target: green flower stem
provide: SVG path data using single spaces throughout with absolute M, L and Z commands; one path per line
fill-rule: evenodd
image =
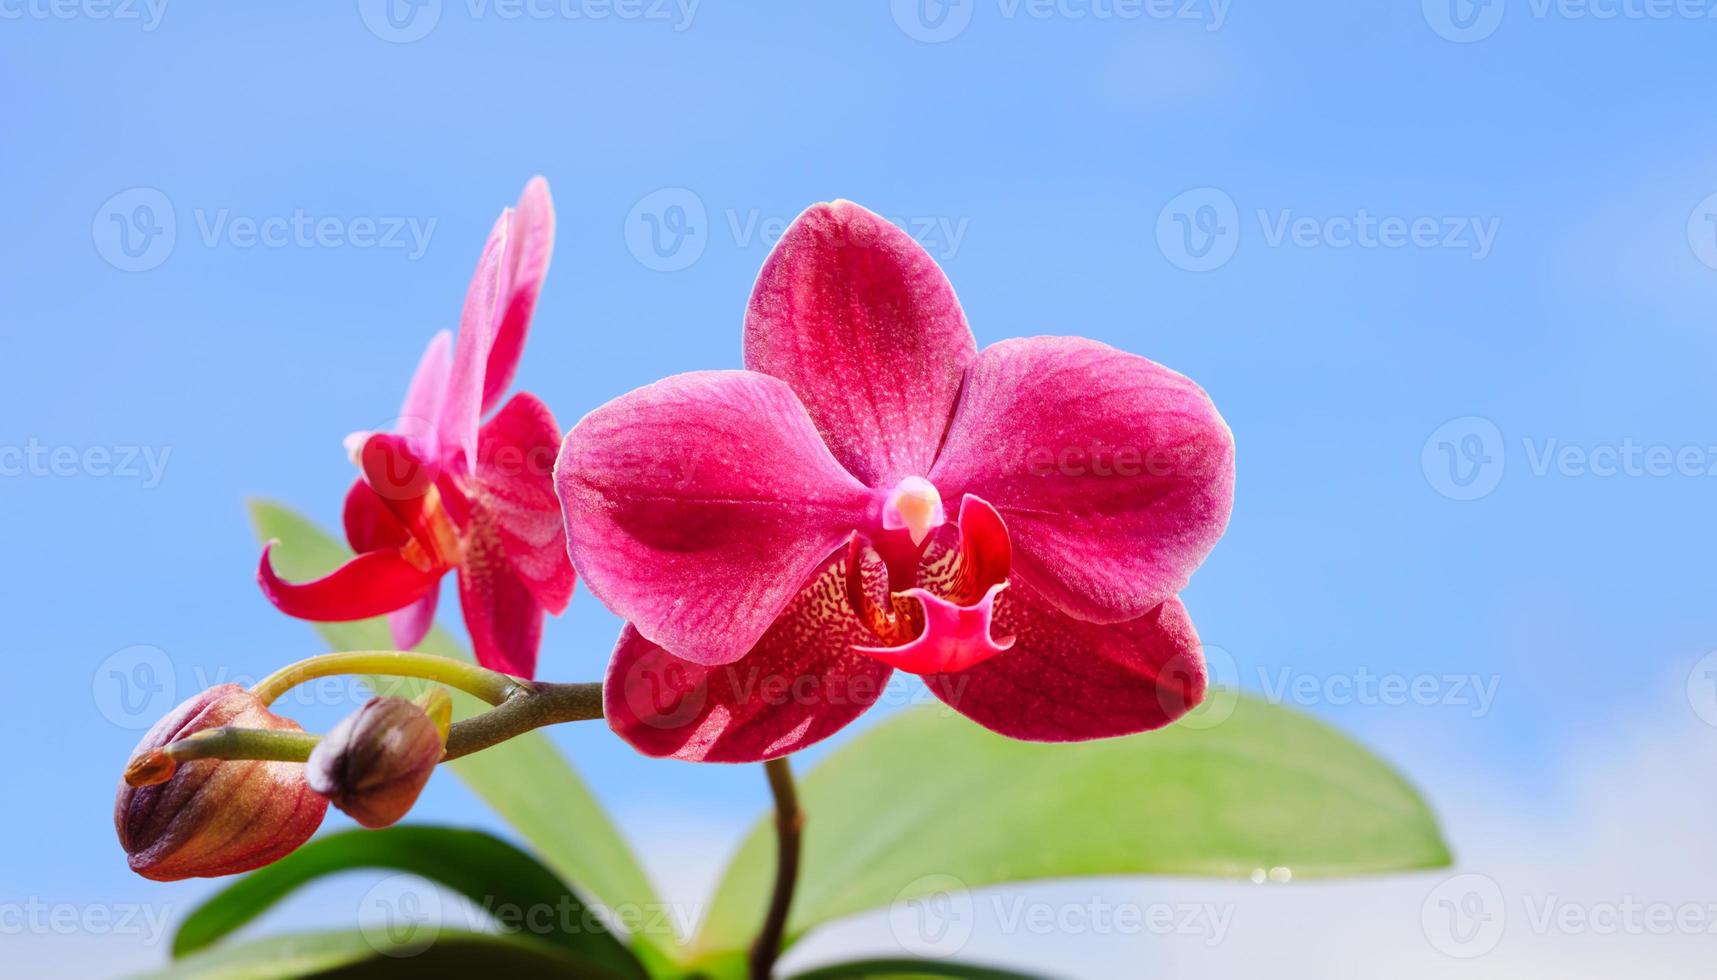
M 547 725 L 602 718 L 602 684 L 522 682 L 507 678 L 512 693 L 490 710 L 451 725 L 442 762 L 457 759 Z M 321 737 L 311 733 L 221 726 L 166 745 L 158 754 L 173 764 L 196 759 L 249 760 L 305 762 Z M 289 675 L 297 666 L 264 681 L 257 689 L 278 693 L 308 676 Z M 149 754 L 150 766 L 135 763 L 140 778 L 165 780 L 172 767 L 160 768 L 156 753 Z
M 318 735 L 299 731 L 222 727 L 206 730 L 170 744 L 163 751 L 176 763 L 200 759 L 240 759 L 270 761 L 305 762 L 320 739 Z
M 578 683 L 516 682 L 516 693 L 491 710 L 453 724 L 449 733 L 444 762 L 476 752 L 535 729 L 568 722 L 599 719 L 603 717 L 602 683 Z
M 251 692 L 267 706 L 293 687 L 310 680 L 336 675 L 363 674 L 408 677 L 434 681 L 465 691 L 492 705 L 500 705 L 528 687 L 527 683 L 471 663 L 436 655 L 396 651 L 361 651 L 321 655 L 292 664 L 268 676 L 251 688 Z

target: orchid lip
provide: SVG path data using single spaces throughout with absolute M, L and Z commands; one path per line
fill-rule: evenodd
M 963 671 L 1010 649 L 1016 640 L 1013 636 L 996 638 L 991 632 L 996 596 L 1008 586 L 1003 582 L 992 585 L 975 605 L 965 606 L 947 600 L 923 588 L 914 588 L 905 594 L 920 601 L 923 611 L 923 623 L 919 635 L 908 643 L 883 647 L 857 646 L 854 650 L 885 662 L 898 669 L 917 674 L 949 673 Z
M 880 522 L 885 530 L 906 530 L 915 546 L 921 545 L 932 530 L 947 521 L 946 512 L 939 492 L 929 480 L 919 476 L 908 476 L 901 480 L 884 500 Z

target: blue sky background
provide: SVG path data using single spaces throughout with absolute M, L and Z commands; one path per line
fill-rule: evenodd
M 1307 676 L 1324 692 L 1296 703 L 1349 729 L 1414 775 L 1445 808 L 1552 830 L 1582 817 L 1583 787 L 1633 765 L 1595 758 L 1624 722 L 1687 721 L 1686 745 L 1709 747 L 1717 701 L 1688 674 L 1717 637 L 1710 514 L 1717 463 L 1717 223 L 1717 129 L 1708 89 L 1716 20 L 1497 0 L 1463 33 L 1437 4 L 1189 3 L 1182 18 L 1115 3 L 713 3 L 591 19 L 592 5 L 542 6 L 543 18 L 449 0 L 420 40 L 371 29 L 351 1 L 308 9 L 170 2 L 159 20 L 0 0 L 0 201 L 0 372 L 0 599 L 10 671 L 0 694 L 10 791 L 0 821 L 0 902 L 165 902 L 180 911 L 208 885 L 152 886 L 128 875 L 109 823 L 114 780 L 139 731 L 118 704 L 111 672 L 138 645 L 161 651 L 175 682 L 151 716 L 208 681 L 257 675 L 319 649 L 308 627 L 275 614 L 257 592 L 245 497 L 278 497 L 332 526 L 351 471 L 340 438 L 390 418 L 428 336 L 452 325 L 485 230 L 533 173 L 550 178 L 560 219 L 556 255 L 517 383 L 548 401 L 565 426 L 610 397 L 673 372 L 739 365 L 741 311 L 770 235 L 810 202 L 845 196 L 907 224 L 947 269 L 981 343 L 1034 332 L 1084 334 L 1162 361 L 1205 385 L 1237 435 L 1240 472 L 1232 527 L 1185 596 L 1201 632 L 1246 689 Z M 555 734 L 644 847 L 709 862 L 764 804 L 758 772 L 641 761 L 597 725 Z M 618 623 L 584 591 L 546 633 L 541 673 L 566 680 L 598 678 Z M 1496 692 L 1484 709 L 1443 686 L 1435 704 L 1350 704 L 1329 681 L 1362 675 L 1478 679 Z M 99 973 L 164 954 L 12 931 L 0 944 Z M 167 454 L 158 478 L 28 462 L 29 447 Z M 232 220 L 332 217 L 340 239 L 246 247 Z M 175 232 L 140 257 L 127 256 L 115 219 L 164 198 Z M 1341 218 L 1435 226 L 1437 244 L 1351 245 Z M 443 777 L 420 806 L 425 819 L 495 826 L 475 798 Z M 362 247 L 363 219 L 417 221 L 427 247 Z M 682 214 L 690 236 L 663 255 L 646 222 Z M 1642 470 L 1600 475 L 1610 452 L 1632 448 Z M 1651 447 L 1676 455 L 1675 473 L 1645 471 Z

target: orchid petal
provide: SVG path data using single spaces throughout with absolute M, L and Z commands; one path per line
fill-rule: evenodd
M 485 245 L 464 302 L 452 366 L 437 428 L 444 451 L 463 461 L 465 473 L 474 464 L 487 368 L 494 345 L 499 309 L 502 273 L 506 266 L 512 213 L 509 208 L 497 220 Z
M 414 374 L 401 408 L 394 430 L 412 440 L 417 451 L 425 460 L 440 459 L 441 447 L 437 426 L 448 387 L 452 366 L 452 336 L 444 330 L 437 333 L 426 349 Z
M 730 664 L 752 649 L 808 579 L 874 508 L 874 496 L 831 457 L 807 413 L 785 383 L 751 371 L 686 373 L 631 392 L 593 411 L 568 433 L 556 465 L 556 488 L 563 507 L 572 562 L 596 596 L 650 640 L 697 664 Z
M 553 206 L 546 180 L 539 176 L 528 183 L 518 202 L 513 221 L 512 242 L 507 249 L 507 261 L 499 296 L 498 324 L 486 367 L 481 412 L 485 415 L 496 406 L 511 383 L 521 356 L 542 283 L 547 273 L 552 252 L 555 224 Z
M 676 657 L 627 626 L 619 639 L 604 686 L 605 714 L 613 731 L 645 755 L 706 762 L 755 762 L 796 752 L 836 732 L 866 710 L 882 694 L 891 671 L 888 666 L 853 650 L 854 645 L 872 640 L 844 601 L 844 561 L 833 560 L 793 601 L 756 647 L 735 663 L 709 667 Z
M 985 350 L 973 364 L 947 442 L 929 478 L 946 497 L 975 493 L 992 503 L 1006 521 L 1013 542 L 1015 574 L 1066 614 L 1094 622 L 1123 622 L 1136 618 L 1180 591 L 1225 529 L 1232 503 L 1235 460 L 1231 433 L 1203 391 L 1191 381 L 1155 363 L 1096 342 L 1074 338 L 1035 338 L 1001 342 Z
M 458 582 L 463 616 L 472 640 L 475 659 L 482 666 L 528 679 L 534 677 L 543 626 L 543 610 L 507 559 L 493 515 L 480 508 L 474 509 L 472 523 L 466 535 L 465 558 L 459 567 Z
M 1100 625 L 1072 619 L 1023 585 L 1017 585 L 997 598 L 995 630 L 1014 636 L 1014 648 L 964 671 L 927 676 L 924 681 L 937 697 L 986 728 L 1016 739 L 1051 742 L 1077 741 L 1123 735 L 1162 727 L 1180 717 L 1202 700 L 1207 682 L 1200 643 L 1183 606 L 1174 598 L 1127 623 Z
M 884 488 L 928 471 L 946 431 L 965 369 L 975 356 L 975 343 L 950 283 L 932 258 L 908 234 L 886 220 L 849 201 L 811 206 L 790 226 L 764 264 L 753 291 L 745 322 L 746 367 L 783 379 L 799 395 L 837 460 L 869 487 Z
M 422 642 L 433 626 L 438 605 L 440 589 L 436 588 L 429 591 L 423 598 L 412 604 L 388 614 L 390 632 L 396 648 L 402 650 L 412 650 Z
M 444 569 L 458 562 L 461 549 L 457 534 L 445 508 L 438 484 L 444 482 L 439 471 L 416 455 L 416 444 L 406 436 L 384 433 L 370 436 L 359 452 L 365 481 L 382 504 L 408 533 L 409 539 L 399 547 L 405 558 L 426 569 Z
M 515 574 L 548 612 L 558 615 L 566 609 L 575 587 L 575 574 L 567 552 L 564 523 L 553 480 L 553 468 L 561 436 L 550 409 L 529 393 L 520 393 L 510 400 L 481 430 L 476 485 Z
M 288 583 L 276 576 L 270 560 L 271 542 L 263 551 L 259 566 L 258 580 L 266 597 L 283 612 L 294 617 L 321 622 L 351 621 L 382 615 L 419 601 L 435 587 L 440 577 L 440 571 L 425 571 L 393 550 L 373 551 L 358 555 L 322 578 L 306 583 Z
M 356 553 L 403 548 L 411 537 L 410 532 L 379 495 L 363 478 L 354 481 L 348 491 L 343 508 L 343 524 L 349 545 Z

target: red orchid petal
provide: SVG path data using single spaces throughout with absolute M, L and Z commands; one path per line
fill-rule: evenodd
M 500 318 L 486 366 L 481 413 L 486 414 L 496 406 L 512 382 L 525 342 L 528 329 L 551 258 L 555 226 L 553 206 L 546 180 L 537 176 L 528 183 L 516 206 L 512 234 L 514 242 L 507 250 L 507 263 L 500 292 Z
M 998 597 L 994 629 L 1015 638 L 1013 649 L 962 672 L 927 676 L 924 681 L 938 698 L 985 727 L 1016 739 L 1053 742 L 1076 741 L 1122 735 L 1163 727 L 1196 706 L 1205 694 L 1206 674 L 1200 644 L 1184 607 L 1174 598 L 1129 623 L 1102 625 L 1071 619 L 1025 586 L 1017 584 Z
M 875 507 L 873 496 L 829 454 L 804 408 L 784 382 L 749 371 L 717 371 L 676 376 L 624 395 L 590 413 L 567 434 L 556 467 L 556 489 L 564 509 L 571 560 L 594 594 L 642 634 L 682 658 L 701 664 L 732 663 L 753 648 L 807 580 Z
M 605 712 L 612 730 L 645 755 L 706 762 L 755 762 L 796 752 L 836 732 L 880 698 L 891 671 L 888 666 L 854 651 L 854 645 L 872 640 L 844 601 L 844 561 L 835 559 L 794 600 L 755 648 L 735 663 L 708 667 L 678 658 L 643 637 L 629 624 L 621 634 L 604 686 Z
M 930 478 L 947 500 L 966 492 L 989 500 L 1005 519 L 1013 541 L 1015 574 L 1067 614 L 1095 622 L 1122 622 L 1136 618 L 1178 592 L 1224 531 L 1233 501 L 1234 453 L 1231 433 L 1203 391 L 1192 382 L 1154 362 L 1076 337 L 1004 341 L 986 349 L 972 366 L 948 439 Z
M 962 373 L 975 356 L 975 344 L 951 285 L 933 259 L 910 236 L 886 220 L 849 201 L 811 206 L 790 226 L 764 264 L 752 293 L 745 323 L 745 364 L 750 368 L 785 380 L 801 398 L 836 458 L 869 487 L 891 487 L 903 477 L 926 474 L 941 443 L 960 388 Z
M 409 529 L 417 522 L 423 499 L 434 485 L 440 472 L 405 435 L 378 432 L 365 440 L 360 448 L 358 461 L 365 480 L 387 508 Z
M 388 619 L 391 635 L 397 649 L 412 650 L 425 638 L 433 626 L 439 599 L 439 588 L 432 590 L 417 602 L 388 614 Z
M 440 459 L 441 447 L 437 429 L 452 370 L 452 336 L 444 330 L 437 333 L 426 349 L 413 376 L 393 431 L 411 439 L 424 459 L 435 460 Z
M 280 610 L 293 617 L 322 622 L 359 620 L 384 614 L 417 602 L 436 587 L 441 572 L 427 572 L 408 561 L 396 551 L 374 551 L 360 554 L 322 578 L 306 583 L 289 583 L 276 576 L 270 560 L 271 542 L 263 551 L 259 566 L 258 580 L 266 597 Z
M 462 613 L 473 642 L 474 657 L 480 665 L 524 678 L 534 678 L 543 624 L 543 610 L 507 559 L 493 515 L 478 506 L 466 536 L 466 551 L 458 576 Z
M 443 474 L 416 455 L 415 443 L 403 435 L 385 433 L 373 435 L 365 441 L 360 451 L 360 462 L 366 482 L 386 509 L 394 516 L 409 535 L 408 541 L 399 546 L 405 557 L 427 569 L 445 568 L 459 561 L 460 547 L 456 531 L 443 504 L 443 499 L 438 486 Z
M 353 551 L 358 553 L 401 548 L 410 540 L 410 533 L 365 480 L 361 478 L 354 481 L 346 496 L 343 512 L 343 523 L 348 542 Z
M 522 392 L 510 400 L 481 430 L 476 485 L 485 509 L 492 516 L 506 556 L 515 573 L 545 610 L 559 616 L 571 599 L 576 579 L 566 548 L 565 525 L 553 482 L 553 468 L 561 437 L 551 411 L 534 396 Z
M 485 245 L 464 302 L 452 366 L 437 428 L 449 464 L 467 473 L 476 458 L 478 432 L 484 399 L 485 381 L 500 313 L 502 275 L 507 263 L 512 213 L 508 208 L 497 220 Z

